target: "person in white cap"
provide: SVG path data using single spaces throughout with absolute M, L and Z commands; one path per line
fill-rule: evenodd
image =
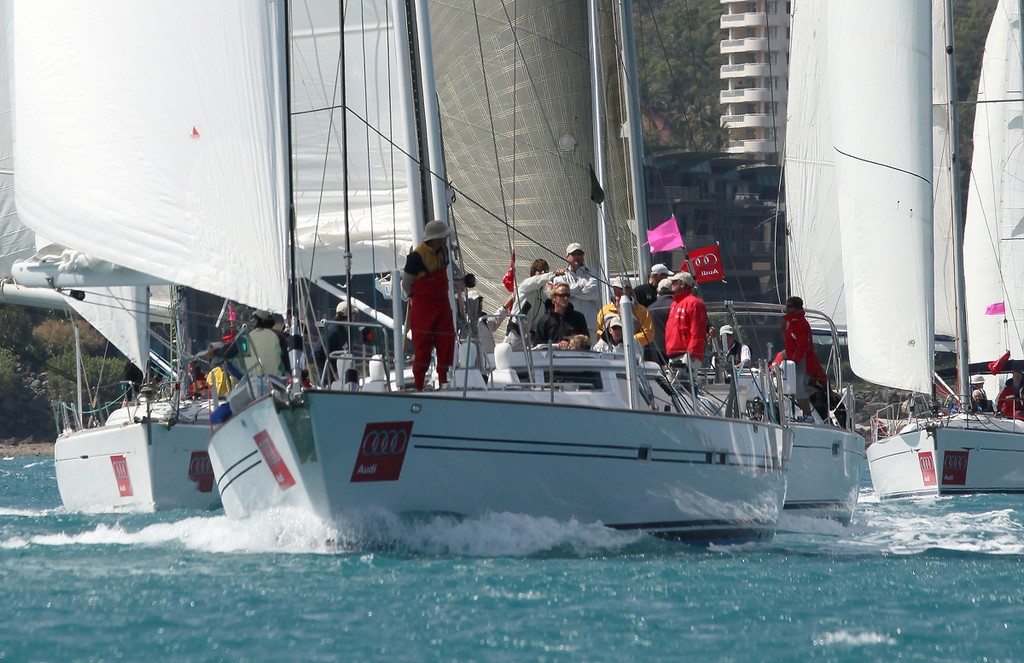
M 600 340 L 591 347 L 594 351 L 599 352 L 623 354 L 624 350 L 623 341 L 623 332 L 621 318 L 615 314 L 610 314 L 605 319 L 605 325 Z
M 992 412 L 992 403 L 987 397 L 984 386 L 985 380 L 983 376 L 976 375 L 971 378 L 970 382 L 972 386 L 972 398 L 976 412 Z
M 656 299 L 658 293 L 657 289 L 658 285 L 668 277 L 675 274 L 668 269 L 666 265 L 660 263 L 652 266 L 649 277 L 648 282 L 637 287 L 634 291 L 634 301 L 639 304 L 645 307 L 649 307 Z
M 750 366 L 751 360 L 751 354 L 748 346 L 740 343 L 731 325 L 724 325 L 719 329 L 719 334 L 722 344 L 723 350 L 726 354 L 726 359 L 730 361 L 737 371 L 739 371 Z
M 439 386 L 447 384 L 448 370 L 453 362 L 456 336 L 449 296 L 449 281 L 448 276 L 449 254 L 446 246 L 449 228 L 443 221 L 434 220 L 425 225 L 421 244 L 408 255 L 402 276 L 402 289 L 410 299 L 409 323 L 414 349 L 413 367 L 414 389 L 423 390 L 425 378 L 430 362 L 432 352 L 436 352 L 436 372 Z
M 313 357 L 318 370 L 326 364 L 332 364 L 327 383 L 340 379 L 341 376 L 334 375 L 334 363 L 329 361 L 329 355 L 333 352 L 349 350 L 356 354 L 353 345 L 352 327 L 346 324 L 325 324 L 313 349 Z M 346 297 L 342 297 L 336 307 L 336 312 L 334 320 L 338 323 L 346 323 L 350 321 L 350 317 L 354 318 L 355 313 L 351 303 Z
M 654 323 L 646 307 L 642 306 L 634 301 L 631 305 L 633 316 L 633 336 L 635 344 L 642 348 L 646 346 L 654 340 L 655 336 Z M 612 281 L 613 294 L 611 302 L 604 305 L 597 315 L 597 336 L 602 336 L 606 326 L 605 319 L 608 315 L 622 315 L 618 308 L 618 302 L 623 295 L 632 297 L 632 290 L 627 277 L 617 277 Z
M 601 299 L 601 291 L 600 282 L 596 274 L 584 265 L 585 253 L 579 243 L 572 242 L 566 248 L 566 260 L 569 267 L 556 269 L 552 283 L 563 283 L 569 286 L 574 308 L 586 319 L 588 328 L 596 328 L 597 314 Z M 589 332 L 591 340 L 595 340 L 595 333 Z
M 680 359 L 687 363 L 692 376 L 702 367 L 707 336 L 707 312 L 705 304 L 694 292 L 695 280 L 692 274 L 680 271 L 673 276 L 674 288 L 673 301 L 666 327 L 666 352 L 670 360 Z

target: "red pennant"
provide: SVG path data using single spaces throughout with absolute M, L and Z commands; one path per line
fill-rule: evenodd
M 510 261 L 510 266 L 503 278 L 502 282 L 506 289 L 510 292 L 514 291 L 515 278 L 514 274 L 515 266 L 515 254 L 513 251 Z
M 689 259 L 695 272 L 694 276 L 697 283 L 700 283 L 724 280 L 724 274 L 722 268 L 722 263 L 718 245 L 711 246 L 692 250 L 689 254 Z
M 989 363 L 988 366 L 990 373 L 994 375 L 998 374 L 1008 363 L 1010 356 L 1010 351 L 1006 351 L 1004 354 L 994 361 Z
M 200 137 L 200 135 L 196 127 L 194 125 L 191 131 L 191 136 L 192 138 L 196 138 Z

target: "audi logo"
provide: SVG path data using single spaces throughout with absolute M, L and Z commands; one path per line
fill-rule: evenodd
M 362 441 L 361 453 L 366 456 L 382 456 L 399 455 L 405 452 L 409 441 L 409 433 L 403 429 L 382 429 L 368 431 Z
M 944 467 L 948 470 L 964 470 L 967 466 L 967 459 L 962 456 L 946 456 L 944 460 Z
M 927 456 L 920 456 L 919 460 L 922 471 L 934 471 L 933 458 L 929 455 Z
M 711 267 L 718 264 L 719 260 L 715 254 L 706 254 L 691 258 L 694 265 L 700 267 Z

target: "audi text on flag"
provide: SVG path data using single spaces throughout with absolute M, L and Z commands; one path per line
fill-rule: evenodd
M 689 252 L 689 260 L 693 267 L 695 280 L 699 283 L 724 280 L 721 257 L 718 245 L 694 249 Z M 684 265 L 681 269 L 687 271 Z

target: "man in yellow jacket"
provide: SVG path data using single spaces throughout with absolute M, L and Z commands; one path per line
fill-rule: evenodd
M 655 334 L 653 321 L 647 308 L 633 301 L 631 305 L 633 316 L 633 338 L 642 348 L 654 340 Z M 604 320 L 607 315 L 621 315 L 618 310 L 618 301 L 624 295 L 632 297 L 632 289 L 626 277 L 619 277 L 613 280 L 613 301 L 604 305 L 597 315 L 597 332 L 600 337 L 604 328 Z

